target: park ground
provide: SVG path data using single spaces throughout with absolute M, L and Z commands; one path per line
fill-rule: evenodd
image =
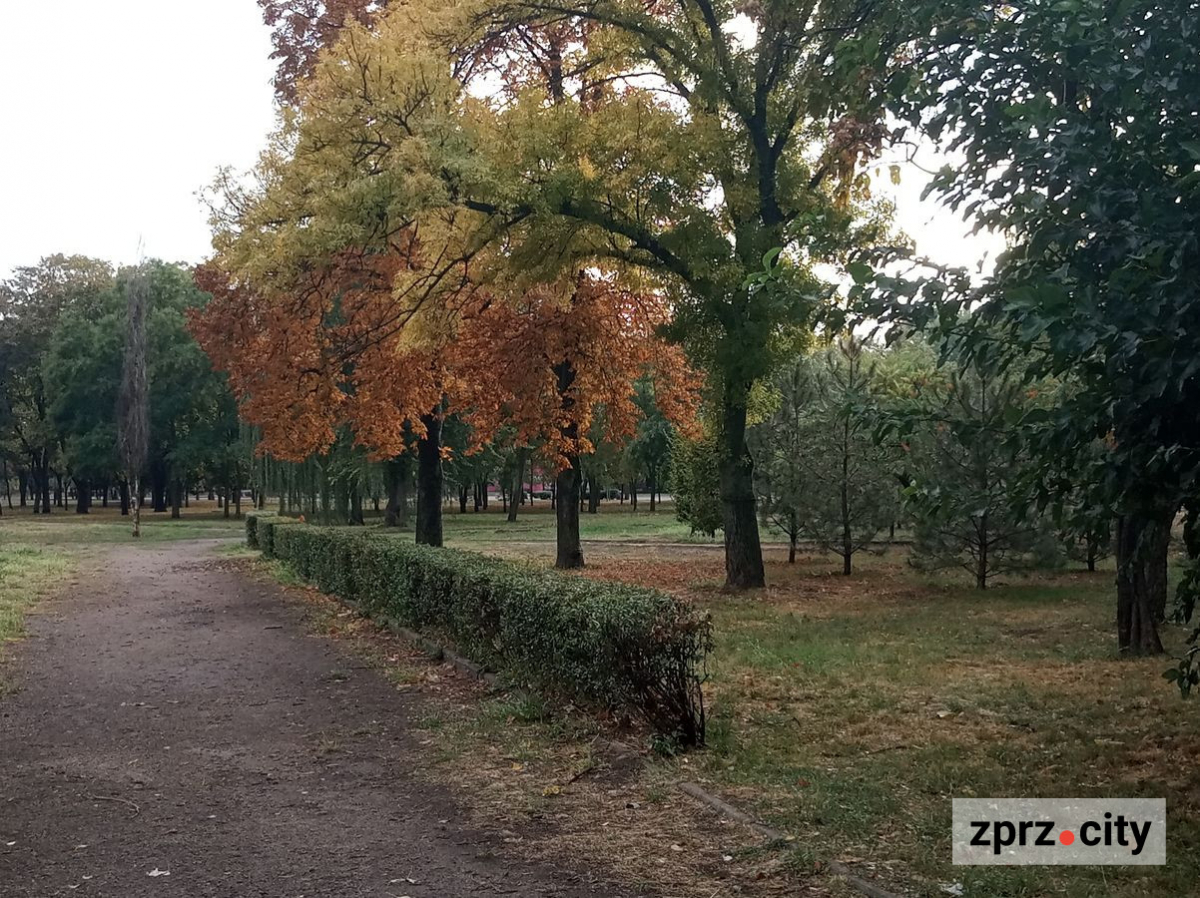
M 5 516 L 0 523 L 0 631 L 6 640 L 21 635 L 25 610 L 42 597 L 35 635 L 87 613 L 88 584 L 114 576 L 114 561 L 156 552 L 161 560 L 202 550 L 220 560 L 223 589 L 267 615 L 272 603 L 297 610 L 309 631 L 380 671 L 406 723 L 402 750 L 424 780 L 444 787 L 475 833 L 499 834 L 498 854 L 522 860 L 535 877 L 562 858 L 629 893 L 710 896 L 741 894 L 853 894 L 825 865 L 834 860 L 900 895 L 1159 896 L 1195 894 L 1200 882 L 1200 708 L 1181 700 L 1161 677 L 1165 659 L 1117 660 L 1114 651 L 1112 573 L 1069 570 L 1006 579 L 983 594 L 953 573 L 934 577 L 907 568 L 902 548 L 860 558 L 856 574 L 842 578 L 838 559 L 806 552 L 788 566 L 783 545 L 767 545 L 769 589 L 749 596 L 722 593 L 720 546 L 675 524 L 669 510 L 633 513 L 614 504 L 582 522 L 589 568 L 581 574 L 657 586 L 692 600 L 713 615 L 717 643 L 708 667 L 709 745 L 705 750 L 675 756 L 632 727 L 516 693 L 491 692 L 423 659 L 328 599 L 291 582 L 287 570 L 257 560 L 233 543 L 241 525 L 198 507 L 176 522 L 150 518 L 145 545 L 130 551 L 123 522 L 109 515 Z M 950 798 L 969 796 L 1167 797 L 1169 863 L 1163 868 L 954 868 L 949 863 Z M 512 526 L 493 513 L 446 516 L 450 545 L 505 556 L 548 561 L 553 537 L 551 515 L 534 510 Z M 1 701 L 52 700 L 34 680 L 51 667 L 41 638 L 1 649 L 0 680 L 17 691 Z M 684 780 L 698 782 L 789 836 L 766 846 L 749 831 L 714 820 L 677 789 Z M 314 728 L 319 753 L 355 759 L 362 752 L 334 712 Z M 1171 651 L 1181 647 L 1185 632 L 1170 626 L 1164 635 Z M 153 600 L 154 580 L 143 577 L 140 596 Z

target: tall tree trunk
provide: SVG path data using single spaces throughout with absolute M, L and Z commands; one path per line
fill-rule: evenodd
M 173 479 L 170 483 L 170 515 L 172 519 L 180 519 L 184 493 L 182 482 Z
M 650 508 L 650 513 L 655 513 L 657 509 L 657 470 L 652 467 L 649 472 Z
M 422 417 L 422 423 L 425 428 L 425 435 L 418 443 L 416 538 L 418 544 L 441 547 L 443 543 L 442 505 L 443 499 L 443 476 L 441 454 L 441 440 L 442 422 L 438 411 Z
M 27 507 L 27 494 L 29 493 L 30 481 L 29 474 L 25 470 L 19 469 L 18 474 L 19 502 L 19 507 L 23 508 Z
M 140 538 L 141 511 L 144 504 L 144 485 L 141 481 L 140 475 L 135 475 L 133 494 L 133 506 L 132 510 L 133 514 L 132 535 L 135 538 Z
M 82 515 L 90 513 L 90 503 L 91 499 L 90 486 L 89 481 L 76 479 L 76 513 Z
M 590 479 L 588 509 L 589 514 L 598 514 L 601 498 L 600 486 L 597 478 L 594 476 Z
M 518 507 L 523 500 L 524 489 L 523 484 L 523 477 L 525 466 L 525 450 L 518 448 L 514 473 L 514 481 L 511 488 L 511 494 L 507 512 L 507 522 L 514 523 L 518 520 Z
M 723 517 L 727 588 L 736 589 L 760 588 L 765 586 L 765 574 L 756 511 L 756 503 L 753 485 L 753 464 L 746 440 L 747 410 L 749 385 L 728 384 L 725 390 L 722 440 L 723 444 L 720 462 L 720 493 Z
M 1168 593 L 1168 576 L 1171 529 L 1175 516 L 1174 511 L 1164 511 L 1156 518 L 1148 535 L 1149 556 L 1147 574 L 1151 600 L 1151 609 L 1156 623 L 1165 622 Z
M 43 514 L 51 514 L 51 492 L 50 471 L 47 463 L 43 462 L 41 474 L 42 502 L 42 510 Z
M 360 485 L 355 484 L 350 487 L 350 497 L 349 519 L 348 523 L 352 526 L 361 526 L 365 524 L 365 520 L 363 506 L 363 495 Z
M 168 479 L 165 464 L 162 460 L 155 460 L 151 466 L 151 493 L 153 504 L 153 512 L 162 513 L 167 511 L 167 497 Z
M 130 496 L 130 486 L 127 480 L 122 478 L 119 483 L 119 489 L 121 512 L 122 517 L 130 515 L 130 507 L 131 503 Z
M 384 466 L 384 478 L 387 501 L 384 513 L 384 523 L 386 527 L 398 527 L 407 525 L 407 484 L 410 474 L 411 458 L 406 452 L 388 460 Z
M 567 457 L 568 465 L 558 473 L 553 494 L 556 514 L 556 567 L 560 569 L 572 569 L 584 567 L 584 562 L 580 534 L 580 498 L 582 474 L 581 461 L 577 453 Z M 569 360 L 564 360 L 554 367 L 557 391 L 566 423 L 560 428 L 565 443 L 575 447 L 578 443 L 578 425 L 572 415 L 576 401 L 573 391 L 577 375 L 573 365 Z
M 584 567 L 584 562 L 580 534 L 579 498 L 582 479 L 579 460 L 576 456 L 569 459 L 571 464 L 560 471 L 556 479 L 556 542 L 557 546 L 556 567 L 560 569 L 572 569 Z
M 985 511 L 981 516 L 978 531 L 979 543 L 976 564 L 976 588 L 982 590 L 986 589 L 988 584 L 990 561 L 989 552 L 990 542 L 989 514 Z
M 1165 608 L 1165 577 L 1160 577 L 1156 568 L 1165 567 L 1167 543 L 1155 533 L 1163 516 L 1134 512 L 1118 517 L 1116 547 L 1117 573 L 1117 622 L 1119 650 L 1128 655 L 1162 654 L 1163 647 L 1157 631 L 1155 612 L 1160 603 Z M 1160 589 L 1164 593 L 1161 597 L 1156 594 Z
M 849 439 L 850 424 L 848 416 L 843 422 L 842 468 L 841 475 L 840 506 L 842 529 L 842 541 L 843 575 L 848 576 L 852 574 L 852 562 L 853 546 L 849 494 L 849 466 L 850 462 Z

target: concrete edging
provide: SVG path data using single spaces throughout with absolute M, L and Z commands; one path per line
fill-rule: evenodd
M 358 603 L 333 596 L 338 602 L 363 617 L 383 624 L 396 635 L 425 653 L 431 660 L 450 664 L 462 673 L 484 682 L 491 686 L 496 686 L 498 682 L 496 674 L 486 670 L 481 666 L 448 648 L 402 625 L 395 619 L 385 615 L 374 616 L 364 611 Z
M 782 841 L 787 838 L 784 833 L 763 824 L 744 812 L 692 782 L 679 783 L 679 788 L 685 793 L 712 808 L 722 815 L 745 825 L 770 841 Z M 855 874 L 847 865 L 834 861 L 825 864 L 826 869 L 845 880 L 852 887 L 869 898 L 901 898 L 897 894 L 884 889 Z

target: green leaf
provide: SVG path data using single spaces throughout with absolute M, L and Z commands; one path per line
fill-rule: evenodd
M 874 271 L 868 264 L 861 262 L 853 262 L 848 265 L 847 269 L 856 284 L 860 285 L 870 282 L 874 277 Z

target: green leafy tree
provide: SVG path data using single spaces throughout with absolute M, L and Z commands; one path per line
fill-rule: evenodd
M 720 495 L 720 444 L 711 434 L 694 440 L 678 435 L 673 442 L 671 460 L 672 476 L 672 491 L 678 520 L 689 525 L 692 533 L 702 533 L 711 537 L 724 526 Z
M 1058 550 L 1048 523 L 1038 512 L 1029 474 L 1035 464 L 1019 428 L 1020 417 L 1033 400 L 1020 372 L 999 374 L 970 367 L 944 369 L 943 377 L 928 385 L 917 400 L 906 409 L 911 483 L 905 495 L 915 521 L 913 564 L 926 570 L 960 566 L 972 574 L 977 588 L 985 590 L 996 574 L 1054 562 Z
M 765 516 L 790 539 L 789 561 L 794 561 L 797 540 L 803 533 L 824 550 L 841 556 L 845 575 L 852 573 L 852 556 L 865 549 L 896 519 L 898 499 L 894 452 L 875 440 L 876 424 L 872 408 L 876 401 L 875 355 L 861 340 L 847 335 L 816 356 L 800 359 L 776 379 L 779 407 L 755 432 L 754 445 L 759 474 L 759 488 Z
M 657 498 L 671 465 L 672 447 L 677 438 L 676 428 L 662 412 L 656 399 L 654 380 L 649 376 L 641 378 L 635 385 L 636 393 L 635 401 L 642 413 L 635 436 L 626 448 L 627 469 L 632 471 L 633 491 L 636 495 L 638 480 L 644 477 L 650 493 L 650 512 L 657 510 Z
M 0 284 L 0 404 L 0 419 L 5 422 L 10 447 L 27 462 L 33 488 L 33 512 L 49 513 L 51 508 L 51 474 L 63 441 L 53 419 L 43 364 L 55 332 L 65 315 L 78 322 L 95 309 L 99 296 L 112 285 L 113 271 L 107 263 L 86 257 L 55 255 L 41 260 L 37 265 L 17 268 L 11 277 Z
M 1046 417 L 1035 458 L 1049 464 L 1066 455 L 1085 454 L 1096 439 L 1110 439 L 1108 501 L 1117 511 L 1117 634 L 1120 651 L 1133 654 L 1162 652 L 1155 617 L 1165 598 L 1166 531 L 1184 499 L 1195 494 L 1200 466 L 1200 310 L 1200 255 L 1195 248 L 1200 219 L 1200 122 L 1194 113 L 1200 90 L 1200 55 L 1195 52 L 1200 24 L 1200 2 L 1147 0 L 1037 0 L 1017 5 L 937 4 L 945 14 L 891 83 L 893 110 L 935 140 L 959 151 L 962 161 L 940 174 L 931 191 L 981 226 L 1004 231 L 1011 245 L 980 289 L 964 280 L 926 285 L 923 295 L 937 297 L 949 288 L 955 300 L 976 307 L 984 327 L 966 336 L 964 351 L 1002 371 L 1012 355 L 1026 356 L 1029 376 L 1074 377 L 1080 387 L 1066 402 L 1063 414 Z M 956 314 L 925 309 L 942 329 L 958 329 Z M 906 295 L 922 295 L 909 284 Z

